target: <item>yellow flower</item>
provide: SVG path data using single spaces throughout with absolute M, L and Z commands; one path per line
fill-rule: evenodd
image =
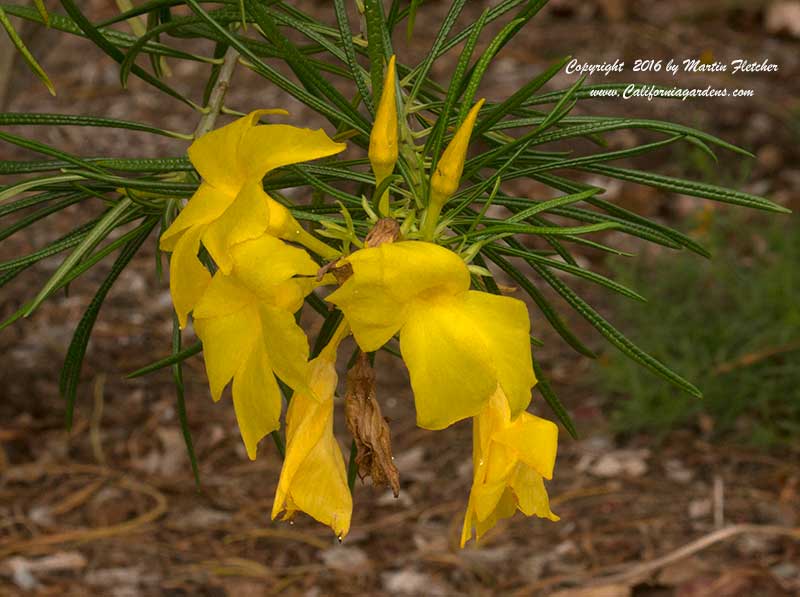
M 343 261 L 352 265 L 353 275 L 327 299 L 342 310 L 360 347 L 366 352 L 375 351 L 399 331 L 401 353 L 408 368 L 415 398 L 418 426 L 429 429 L 441 429 L 461 419 L 478 414 L 499 385 L 507 396 L 513 416 L 523 411 L 530 402 L 530 390 L 535 382 L 532 366 L 529 334 L 530 324 L 525 304 L 516 299 L 470 290 L 470 275 L 466 265 L 455 253 L 431 243 L 416 241 L 403 241 L 357 251 Z
M 431 202 L 440 206 L 448 200 L 458 189 L 463 171 L 470 139 L 477 116 L 485 100 L 481 99 L 472 108 L 443 153 L 431 178 Z
M 548 498 L 543 479 L 551 479 L 557 450 L 557 425 L 524 411 L 514 420 L 502 389 L 498 387 L 484 410 L 474 419 L 473 448 L 474 477 L 461 537 L 461 547 L 471 538 L 474 527 L 477 541 L 500 520 L 512 516 L 518 509 L 528 516 L 534 515 L 555 521 L 559 518 L 550 511 Z
M 257 239 L 238 244 L 231 248 L 232 266 L 230 275 L 217 271 L 194 310 L 194 327 L 202 342 L 207 374 L 213 399 L 218 401 L 226 385 L 232 380 L 232 396 L 240 431 L 249 457 L 255 460 L 258 441 L 278 427 L 282 401 L 275 374 L 294 390 L 307 390 L 309 344 L 303 331 L 296 323 L 293 314 L 301 307 L 304 297 L 315 287 L 314 277 L 319 268 L 304 250 L 292 247 L 273 237 L 265 235 Z
M 398 120 L 396 100 L 395 61 L 395 56 L 392 56 L 387 67 L 382 92 L 370 137 L 368 155 L 376 181 L 376 186 L 380 185 L 382 181 L 392 174 L 398 158 Z M 388 215 L 388 191 L 381 196 L 380 209 L 382 215 Z
M 308 235 L 285 207 L 275 201 L 264 192 L 261 181 L 265 174 L 279 167 L 332 155 L 342 151 L 346 145 L 333 142 L 321 129 L 316 131 L 281 124 L 257 125 L 259 118 L 266 114 L 287 114 L 282 110 L 258 110 L 196 140 L 188 149 L 189 158 L 204 180 L 197 191 L 161 238 L 161 250 L 173 252 L 170 276 L 171 293 L 181 327 L 185 326 L 188 313 L 193 309 L 211 279 L 210 275 L 197 258 L 201 241 L 222 273 L 229 273 L 233 265 L 231 248 L 238 243 L 257 238 L 265 233 L 289 240 L 301 241 Z
M 311 362 L 310 385 L 316 397 L 311 396 L 305 392 L 295 392 L 290 402 L 287 417 L 287 449 L 273 506 L 272 520 L 285 510 L 284 519 L 290 519 L 298 511 L 303 511 L 318 521 L 329 526 L 340 539 L 348 534 L 352 511 L 352 497 L 348 485 L 344 459 L 333 432 L 333 395 L 338 381 L 332 356 L 324 354 Z

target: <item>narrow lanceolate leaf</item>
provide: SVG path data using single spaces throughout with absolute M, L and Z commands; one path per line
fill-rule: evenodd
M 91 332 L 101 307 L 111 287 L 128 264 L 133 258 L 152 230 L 158 222 L 158 218 L 154 217 L 141 227 L 139 235 L 125 245 L 114 263 L 109 274 L 103 282 L 95 295 L 77 326 L 66 355 L 60 378 L 60 391 L 66 402 L 66 419 L 67 429 L 71 428 L 80 372 Z
M 494 249 L 502 254 L 524 258 L 529 263 L 536 262 L 548 267 L 560 270 L 582 278 L 602 286 L 616 293 L 641 302 L 647 302 L 643 296 L 631 289 L 607 277 L 587 269 L 538 255 L 532 253 L 528 250 L 511 246 L 507 247 L 498 245 L 494 245 Z
M 56 91 L 49 77 L 30 52 L 14 28 L 5 11 L 0 6 L 0 24 L 5 30 L 13 44 L 31 70 L 39 78 L 49 91 L 51 95 L 56 96 Z
M 534 93 L 538 90 L 558 73 L 571 58 L 571 56 L 567 56 L 552 65 L 542 73 L 529 82 L 501 103 L 494 106 L 488 111 L 476 126 L 474 134 L 478 135 L 489 130 L 504 117 L 512 113 L 518 108 Z
M 19 219 L 9 226 L 0 230 L 0 241 L 1 241 L 24 229 L 38 221 L 84 199 L 83 196 L 71 196 L 51 204 L 24 217 Z
M 65 114 L 33 113 L 0 113 L 0 125 L 66 126 L 101 127 L 125 129 L 144 132 L 176 138 L 190 140 L 193 136 L 183 134 L 136 122 L 118 119 L 101 117 Z
M 370 114 L 374 116 L 374 106 L 371 93 L 366 78 L 362 69 L 357 60 L 356 52 L 353 40 L 354 35 L 351 28 L 344 0 L 334 0 L 333 4 L 344 50 L 347 63 L 352 77 L 356 84 L 362 99 Z
M 486 49 L 481 55 L 474 67 L 467 83 L 463 96 L 458 118 L 459 123 L 465 119 L 475 97 L 479 85 L 492 60 L 499 49 L 508 37 L 522 21 L 515 20 L 503 27 Z
M 384 74 L 384 64 L 391 56 L 389 37 L 383 17 L 381 0 L 365 0 L 364 5 L 364 18 L 366 22 L 367 52 L 370 64 L 370 77 L 372 84 L 372 97 L 380 97 L 382 89 Z
M 199 489 L 200 483 L 199 468 L 195 452 L 185 404 L 185 395 L 182 371 L 182 361 L 177 361 L 172 366 L 173 379 L 176 391 L 177 410 L 181 427 L 181 430 L 195 480 L 196 485 Z M 177 317 L 173 312 L 173 326 L 172 349 L 173 356 L 181 352 L 181 332 Z
M 460 94 L 460 89 L 468 68 L 469 63 L 477 43 L 479 36 L 485 25 L 489 10 L 485 10 L 476 23 L 476 26 L 466 42 L 452 75 L 445 100 L 436 122 L 425 144 L 424 155 L 429 156 L 432 160 L 430 171 L 434 172 L 439 159 L 450 115 Z
M 594 165 L 583 169 L 598 174 L 687 195 L 704 198 L 735 205 L 779 213 L 792 213 L 790 210 L 764 198 L 739 191 L 714 185 L 694 181 L 684 180 L 658 174 L 602 165 Z
M 437 33 L 430 50 L 423 61 L 414 72 L 414 83 L 410 92 L 408 101 L 411 102 L 417 95 L 423 84 L 427 79 L 431 67 L 461 11 L 466 3 L 466 0 L 453 0 L 449 9 Z
M 533 358 L 533 368 L 537 379 L 537 383 L 535 387 L 540 392 L 559 420 L 568 432 L 574 439 L 578 439 L 578 434 L 573 422 L 569 414 L 555 393 L 547 380 L 541 367 L 536 358 Z
M 363 132 L 368 132 L 369 127 L 365 119 L 336 88 L 319 73 L 310 63 L 308 59 L 279 29 L 269 12 L 259 0 L 244 0 L 249 15 L 253 17 L 267 38 L 278 50 L 286 62 L 307 90 L 327 98 L 343 113 L 349 116 L 351 122 L 357 124 L 357 128 Z
M 65 287 L 104 259 L 109 255 L 134 238 L 141 232 L 141 228 L 136 228 L 121 236 L 94 253 L 89 257 L 80 262 L 59 285 L 52 290 L 49 296 Z M 22 318 L 30 303 L 26 303 L 13 314 L 0 323 L 0 331 Z M 26 266 L 19 266 L 18 268 L 5 270 L 0 273 L 0 287 L 12 279 L 22 271 L 24 270 Z
M 3 187 L 0 187 L 0 203 L 25 192 L 48 186 L 48 185 L 73 181 L 81 180 L 82 176 L 72 175 L 62 175 L 58 176 L 53 176 L 21 181 L 21 182 Z
M 124 61 L 125 54 L 105 37 L 85 16 L 73 0 L 61 0 L 62 5 L 68 14 L 83 33 L 110 57 L 120 64 Z M 132 72 L 140 78 L 164 93 L 188 105 L 195 110 L 202 111 L 199 106 L 140 67 L 134 64 L 131 68 Z
M 202 343 L 198 341 L 190 346 L 182 349 L 178 352 L 152 363 L 129 374 L 125 377 L 130 379 L 143 376 L 161 369 L 172 366 L 176 363 L 182 362 L 189 358 L 202 352 Z
M 58 285 L 68 274 L 71 269 L 120 223 L 132 205 L 132 200 L 124 198 L 106 212 L 103 216 L 73 251 L 62 263 L 53 275 L 42 288 L 32 302 L 31 306 L 26 310 L 25 317 L 29 316 L 45 299 L 54 287 Z
M 538 264 L 531 264 L 535 271 L 581 315 L 591 324 L 611 343 L 628 357 L 690 394 L 699 398 L 702 394 L 699 389 L 637 346 L 614 327 L 581 298 L 571 289 L 546 268 Z
M 493 248 L 488 247 L 483 250 L 487 257 L 511 277 L 530 297 L 537 305 L 542 313 L 557 333 L 575 350 L 579 353 L 590 358 L 596 358 L 595 353 L 581 342 L 556 312 L 538 288 L 532 283 L 516 268 L 496 252 Z

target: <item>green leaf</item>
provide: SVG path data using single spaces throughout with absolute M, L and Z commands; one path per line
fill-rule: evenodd
M 123 248 L 113 265 L 109 274 L 102 283 L 77 326 L 66 355 L 60 378 L 60 391 L 66 402 L 66 428 L 71 429 L 80 372 L 88 343 L 96 318 L 109 290 L 122 272 L 136 254 L 157 223 L 158 218 L 151 218 L 140 230 L 138 236 L 128 242 Z
M 333 2 L 342 42 L 342 44 L 351 75 L 356 84 L 362 99 L 370 114 L 374 114 L 374 103 L 363 70 L 357 61 L 356 52 L 353 40 L 354 35 L 351 29 L 344 0 L 335 0 Z
M 17 33 L 3 8 L 0 6 L 0 23 L 6 31 L 12 43 L 20 54 L 33 73 L 39 78 L 49 91 L 51 95 L 56 96 L 56 91 L 49 77 L 33 56 Z M 37 0 L 37 7 L 41 5 L 41 0 Z M 45 10 L 43 14 L 43 20 L 47 15 Z
M 185 396 L 183 379 L 181 361 L 176 361 L 172 366 L 173 379 L 176 391 L 176 403 L 179 420 L 184 441 L 195 481 L 196 487 L 200 489 L 200 479 L 198 463 L 194 448 L 185 402 Z M 173 357 L 181 352 L 181 330 L 176 316 L 173 312 L 173 325 L 172 348 Z
M 184 348 L 177 352 L 173 352 L 173 354 L 150 364 L 126 375 L 127 379 L 137 378 L 167 367 L 170 367 L 202 352 L 202 343 L 198 341 L 186 348 Z
M 75 175 L 61 175 L 57 176 L 44 177 L 21 181 L 21 182 L 3 187 L 0 187 L 0 203 L 5 201 L 22 193 L 37 189 L 55 183 L 67 182 L 81 180 L 82 177 Z
M 437 119 L 426 141 L 423 155 L 431 158 L 430 172 L 434 172 L 440 156 L 448 122 L 452 111 L 460 94 L 460 89 L 480 34 L 483 30 L 488 16 L 488 10 L 485 10 L 477 21 L 472 33 L 467 40 L 451 77 L 446 97 Z
M 29 316 L 47 297 L 52 290 L 64 279 L 75 265 L 118 225 L 132 206 L 132 201 L 127 198 L 123 198 L 112 207 L 108 209 L 75 249 L 62 263 L 41 289 L 25 312 L 25 317 Z
M 115 61 L 121 64 L 126 56 L 96 28 L 90 22 L 72 0 L 61 0 L 62 5 L 68 14 L 89 39 Z M 140 78 L 169 96 L 179 100 L 197 111 L 202 111 L 202 108 L 135 64 L 131 66 L 131 71 Z
M 467 0 L 452 0 L 450 7 L 442 22 L 430 49 L 422 63 L 413 71 L 414 77 L 414 83 L 408 97 L 408 103 L 413 102 L 427 78 L 432 65 L 445 42 L 448 35 L 455 23 Z
M 556 62 L 543 72 L 514 93 L 501 103 L 494 106 L 484 115 L 476 125 L 474 132 L 475 135 L 479 135 L 489 130 L 504 117 L 514 112 L 527 99 L 557 74 L 572 57 L 568 56 Z
M 573 422 L 568 412 L 559 399 L 546 379 L 543 371 L 537 360 L 533 358 L 533 366 L 534 372 L 538 381 L 535 387 L 540 392 L 559 420 L 568 432 L 574 439 L 578 439 L 578 434 Z
M 642 295 L 611 279 L 590 270 L 552 259 L 540 256 L 522 248 L 507 247 L 498 245 L 493 245 L 494 250 L 502 254 L 513 256 L 521 257 L 530 264 L 534 262 L 572 274 L 602 286 L 616 293 L 641 302 L 646 302 L 646 300 Z
M 266 37 L 276 48 L 288 65 L 304 85 L 308 91 L 329 99 L 344 114 L 349 116 L 349 123 L 362 132 L 368 134 L 369 126 L 365 119 L 335 87 L 317 72 L 304 55 L 281 32 L 267 9 L 257 0 L 245 0 L 248 14 L 252 16 Z
M 630 358 L 686 392 L 698 398 L 702 397 L 702 393 L 693 385 L 659 361 L 642 350 L 609 323 L 571 289 L 546 268 L 538 264 L 531 264 L 536 272 L 571 306 L 605 337 L 613 345 Z
M 472 106 L 475 95 L 486 71 L 497 52 L 503 46 L 506 39 L 521 24 L 522 20 L 514 20 L 504 26 L 481 55 L 474 67 L 463 94 L 458 117 L 458 122 L 461 123 L 465 118 Z
M 790 210 L 764 198 L 735 190 L 704 183 L 680 179 L 652 173 L 602 165 L 597 165 L 582 168 L 590 172 L 678 193 L 761 210 L 789 214 Z
M 71 196 L 66 198 L 45 207 L 15 221 L 12 225 L 0 230 L 0 241 L 4 240 L 19 231 L 24 229 L 38 221 L 69 206 L 85 199 L 85 196 Z
M 487 257 L 510 276 L 516 283 L 520 285 L 535 303 L 556 332 L 575 350 L 579 353 L 590 358 L 596 358 L 595 353 L 581 342 L 552 307 L 539 289 L 518 270 L 491 248 L 486 246 L 484 253 Z
M 31 112 L 19 113 L 8 112 L 0 114 L 0 125 L 55 126 L 78 126 L 101 127 L 125 129 L 180 139 L 191 140 L 192 136 L 170 131 L 146 124 L 113 118 L 105 118 L 98 116 L 83 116 L 75 114 L 45 114 L 37 112 Z

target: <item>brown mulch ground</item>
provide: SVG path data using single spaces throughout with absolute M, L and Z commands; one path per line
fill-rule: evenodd
M 281 460 L 267 441 L 254 464 L 246 459 L 229 402 L 211 404 L 200 356 L 187 361 L 185 372 L 190 422 L 201 467 L 202 488 L 195 489 L 178 425 L 173 387 L 168 372 L 126 382 L 123 375 L 166 354 L 172 329 L 167 284 L 154 276 L 152 248 L 147 248 L 115 285 L 98 321 L 84 367 L 74 428 L 67 434 L 57 387 L 58 370 L 72 330 L 106 270 L 102 266 L 32 316 L 0 334 L 0 594 L 81 595 L 341 595 L 392 594 L 433 595 L 660 595 L 679 597 L 800 594 L 800 466 L 797 452 L 756 452 L 742 447 L 709 443 L 702 429 L 676 432 L 660 444 L 643 435 L 619 445 L 609 434 L 602 410 L 607 401 L 592 383 L 592 364 L 568 352 L 534 315 L 534 332 L 547 342 L 536 354 L 575 415 L 583 439 L 574 442 L 563 432 L 555 480 L 548 486 L 560 523 L 514 518 L 477 545 L 459 551 L 457 542 L 470 481 L 470 427 L 465 423 L 436 434 L 416 429 L 404 367 L 386 355 L 379 356 L 379 400 L 391 421 L 395 454 L 402 481 L 401 498 L 358 485 L 352 531 L 341 546 L 328 530 L 300 516 L 293 525 L 268 521 Z M 615 58 L 693 56 L 710 49 L 718 59 L 769 56 L 782 65 L 779 75 L 738 78 L 735 86 L 757 88 L 757 99 L 686 103 L 598 103 L 593 110 L 672 119 L 708 130 L 757 153 L 747 187 L 789 204 L 800 186 L 796 147 L 798 96 L 797 40 L 770 34 L 764 27 L 766 9 L 726 3 L 619 1 L 556 2 L 518 44 L 503 52 L 486 91 L 501 98 L 557 56 L 569 53 L 592 63 Z M 47 98 L 31 76 L 19 76 L 8 110 L 100 114 L 147 121 L 178 130 L 191 130 L 197 117 L 164 101 L 137 80 L 120 92 L 116 68 L 81 41 L 48 34 L 54 46 L 42 59 L 60 94 Z M 185 147 L 177 142 L 111 130 L 90 139 L 76 130 L 15 129 L 64 149 L 88 155 L 179 155 Z M 0 260 L 26 253 L 86 218 L 86 205 L 71 207 L 68 215 L 0 242 Z M 623 185 L 612 190 L 613 198 L 642 212 L 674 218 L 688 213 L 697 202 Z M 228 103 L 239 109 L 286 104 L 279 94 L 241 70 Z M 56 257 L 1 291 L 0 318 L 14 312 L 58 266 Z M 409 54 L 421 56 L 447 3 L 433 1 L 421 19 Z M 189 90 L 200 73 L 193 67 L 177 67 L 173 85 Z M 656 164 L 663 173 L 681 167 L 674 154 L 664 154 Z M 2 146 L 0 160 L 30 157 Z M 585 296 L 602 305 L 602 294 L 581 286 Z M 96 14 L 108 14 L 109 3 L 92 0 Z M 622 147 L 632 139 L 619 134 L 610 141 Z M 466 11 L 478 14 L 486 2 L 473 2 Z M 733 86 L 723 75 L 714 84 Z M 574 80 L 559 74 L 559 86 Z M 540 402 L 536 412 L 552 416 Z M 292 109 L 303 124 L 308 115 Z M 591 346 L 604 347 L 589 333 Z

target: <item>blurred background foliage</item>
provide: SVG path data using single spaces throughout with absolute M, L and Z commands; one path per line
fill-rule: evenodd
M 704 395 L 702 400 L 682 395 L 611 351 L 596 370 L 603 387 L 609 395 L 612 427 L 623 436 L 647 430 L 661 436 L 678 427 L 699 427 L 713 436 L 765 447 L 794 442 L 800 433 L 800 336 L 800 270 L 800 232 L 796 220 L 748 217 L 733 213 L 716 214 L 712 209 L 694 216 L 695 232 L 711 250 L 714 259 L 706 260 L 661 252 L 635 260 L 610 260 L 608 264 L 622 283 L 646 293 L 648 304 L 613 299 L 611 307 L 624 329 L 634 330 L 644 349 L 664 359 L 697 383 Z

